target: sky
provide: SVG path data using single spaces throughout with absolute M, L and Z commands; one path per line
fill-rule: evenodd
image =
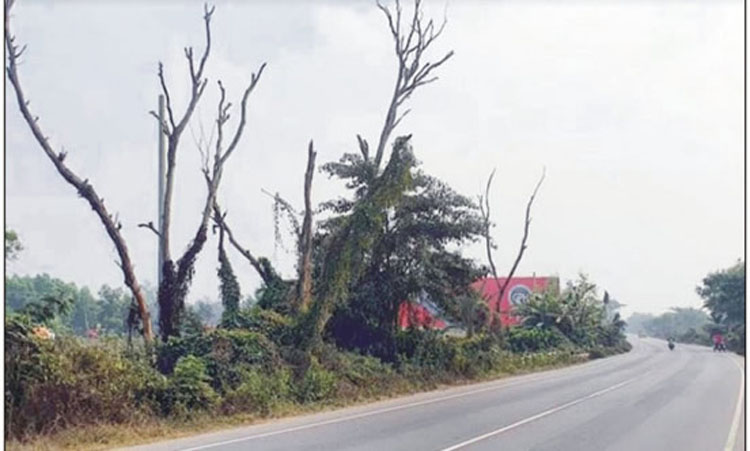
M 701 306 L 695 287 L 708 272 L 733 265 L 744 250 L 743 5 L 741 1 L 444 1 L 426 1 L 425 14 L 448 23 L 427 57 L 434 61 L 451 49 L 456 55 L 438 70 L 439 80 L 417 90 L 408 103 L 411 111 L 393 135 L 412 134 L 413 149 L 423 168 L 468 196 L 479 195 L 493 167 L 497 172 L 491 194 L 498 272 L 506 273 L 515 258 L 522 234 L 526 201 L 544 168 L 547 175 L 534 206 L 528 247 L 516 275 L 557 275 L 565 282 L 583 272 L 632 311 L 660 313 L 673 306 Z M 248 103 L 248 126 L 225 171 L 218 198 L 239 241 L 257 255 L 270 257 L 287 277 L 294 273 L 294 256 L 275 246 L 271 200 L 260 189 L 276 192 L 301 208 L 307 144 L 313 138 L 320 165 L 357 149 L 356 134 L 376 143 L 395 82 L 396 61 L 386 20 L 373 1 L 217 2 L 212 27 L 212 50 L 207 66 L 208 88 L 183 139 L 179 155 L 174 203 L 173 254 L 180 255 L 197 228 L 205 192 L 195 140 L 211 133 L 218 98 L 216 81 L 220 78 L 236 105 L 251 75 L 265 61 L 268 65 Z M 86 2 L 20 1 L 14 9 L 11 24 L 18 41 L 29 45 L 18 71 L 31 108 L 54 147 L 68 151 L 66 164 L 93 184 L 109 208 L 118 215 L 141 283 L 153 284 L 156 278 L 156 237 L 136 224 L 157 219 L 157 127 L 148 111 L 156 109 L 158 92 L 157 65 L 162 60 L 177 111 L 182 111 L 188 96 L 188 73 L 182 48 L 190 45 L 203 50 L 202 2 Z M 7 90 L 5 121 L 5 224 L 19 233 L 25 250 L 6 270 L 11 274 L 44 273 L 96 289 L 102 284 L 123 286 L 114 248 L 92 210 L 58 174 L 31 136 Z M 198 262 L 189 301 L 218 298 L 216 237 L 212 235 Z M 229 252 L 244 294 L 253 293 L 261 281 L 242 256 Z M 342 184 L 317 172 L 313 187 L 313 203 L 346 194 Z M 464 254 L 486 261 L 481 243 L 463 248 Z

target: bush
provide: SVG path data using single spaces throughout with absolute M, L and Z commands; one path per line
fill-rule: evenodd
M 363 355 L 352 352 L 341 351 L 333 345 L 328 344 L 321 347 L 319 354 L 320 364 L 327 370 L 339 376 L 339 391 L 345 396 L 356 396 L 352 391 L 359 393 L 363 392 L 372 395 L 380 394 L 388 390 L 395 382 L 397 374 L 391 364 L 386 363 L 375 357 Z
M 333 395 L 336 391 L 337 385 L 337 378 L 335 374 L 323 368 L 313 359 L 311 363 L 297 387 L 297 398 L 302 403 L 308 403 L 320 401 L 327 399 Z
M 255 308 L 243 310 L 238 313 L 235 319 L 238 328 L 260 333 L 267 337 L 277 344 L 282 345 L 290 344 L 292 339 L 292 322 L 290 318 L 272 310 L 255 307 Z
M 265 370 L 270 371 L 280 365 L 281 361 L 276 345 L 263 334 L 241 330 L 232 330 L 218 329 L 205 334 L 171 339 L 159 348 L 159 365 L 161 370 L 167 374 L 172 372 L 178 359 L 191 355 L 202 358 L 205 362 L 214 389 L 222 393 L 235 388 L 240 384 L 243 370 L 249 367 L 259 367 Z
M 169 380 L 169 402 L 170 412 L 175 413 L 179 416 L 188 416 L 193 410 L 208 410 L 216 404 L 218 396 L 209 383 L 211 379 L 207 372 L 206 363 L 200 358 L 189 355 L 179 359 Z
M 292 386 L 291 373 L 288 369 L 284 368 L 268 374 L 252 369 L 244 372 L 242 378 L 242 383 L 235 389 L 228 392 L 224 398 L 223 407 L 226 412 L 231 413 L 238 412 L 257 411 L 264 415 L 268 415 L 274 407 L 290 399 Z
M 25 334 L 22 326 L 16 324 L 6 328 L 6 372 L 5 415 L 6 437 L 20 437 L 32 433 L 47 433 L 68 427 L 98 423 L 121 423 L 158 412 L 165 384 L 164 377 L 152 369 L 144 359 L 125 358 L 123 342 L 112 338 L 93 345 L 72 337 L 58 337 L 55 341 L 38 339 Z
M 535 352 L 543 350 L 550 350 L 558 347 L 565 341 L 565 337 L 556 329 L 540 328 L 535 328 L 512 327 L 508 330 L 507 343 L 510 350 L 514 352 Z

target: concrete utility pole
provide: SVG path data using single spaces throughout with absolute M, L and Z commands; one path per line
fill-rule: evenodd
M 159 233 L 158 241 L 157 274 L 157 289 L 161 286 L 164 250 L 164 239 L 163 241 L 164 227 L 163 219 L 164 214 L 163 210 L 165 174 L 165 135 L 161 124 L 165 123 L 165 101 L 163 95 L 159 95 L 158 102 L 158 113 L 159 117 L 158 136 L 158 215 L 157 226 Z

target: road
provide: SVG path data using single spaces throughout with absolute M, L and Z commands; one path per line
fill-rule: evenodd
M 704 347 L 680 345 L 671 353 L 663 340 L 631 338 L 635 348 L 629 353 L 562 369 L 430 392 L 367 405 L 282 420 L 132 448 L 143 451 L 187 450 L 425 450 L 442 451 L 465 450 L 576 450 L 666 450 L 744 450 L 744 359 L 728 353 L 715 353 Z

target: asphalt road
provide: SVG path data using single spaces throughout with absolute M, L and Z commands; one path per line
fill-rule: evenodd
M 154 451 L 171 450 L 424 450 L 442 451 L 463 450 L 597 450 L 679 450 L 683 451 L 744 450 L 744 359 L 728 353 L 715 353 L 704 347 L 680 345 L 671 353 L 663 340 L 633 338 L 634 348 L 630 353 L 557 370 L 420 394 L 362 406 L 163 442 L 131 449 Z

